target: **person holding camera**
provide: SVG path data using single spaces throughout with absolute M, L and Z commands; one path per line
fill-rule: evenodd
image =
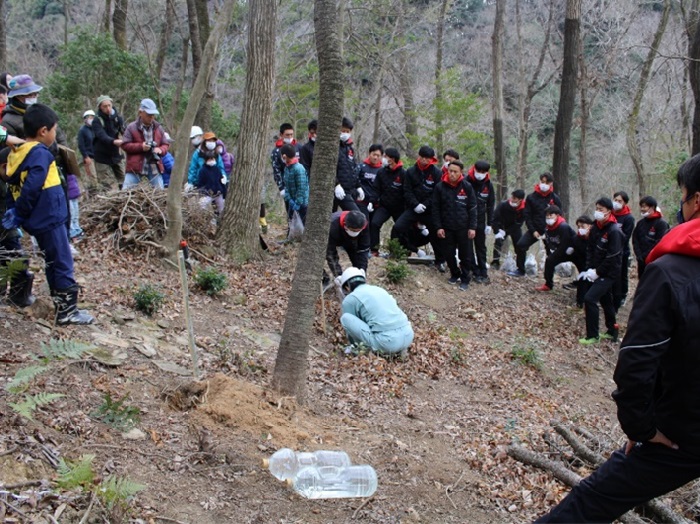
M 164 186 L 162 175 L 164 168 L 161 157 L 166 154 L 169 148 L 169 144 L 165 137 L 165 130 L 155 118 L 159 113 L 153 100 L 146 98 L 141 101 L 137 120 L 129 124 L 124 133 L 121 147 L 126 153 L 126 171 L 122 189 L 126 190 L 138 185 L 143 177 L 147 178 L 152 187 L 163 190 Z

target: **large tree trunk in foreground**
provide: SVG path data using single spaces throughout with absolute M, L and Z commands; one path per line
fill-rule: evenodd
M 184 152 L 188 150 L 190 129 L 193 124 L 196 112 L 203 96 L 217 56 L 220 43 L 227 29 L 237 0 L 227 0 L 224 4 L 216 25 L 204 50 L 202 58 L 202 66 L 196 78 L 184 116 L 178 127 L 175 139 L 181 158 L 185 158 Z M 162 243 L 168 257 L 172 260 L 176 257 L 182 235 L 182 191 L 188 166 L 187 161 L 176 162 L 171 177 L 171 181 L 168 189 L 167 216 L 168 229 Z
M 212 120 L 212 110 L 214 99 L 214 87 L 216 75 L 210 75 L 210 80 L 196 116 L 195 123 L 205 130 L 211 130 Z M 199 1 L 196 5 L 197 21 L 199 30 L 200 44 L 203 49 L 209 37 L 210 33 L 210 23 L 207 2 Z
M 275 36 L 277 32 L 277 2 L 266 0 L 251 0 L 249 6 L 246 81 L 237 156 L 222 222 L 217 233 L 221 245 L 236 262 L 242 262 L 261 255 L 258 237 L 258 217 L 265 165 L 268 160 L 268 153 L 264 145 L 268 143 L 275 70 Z
M 553 166 L 554 187 L 561 198 L 564 216 L 568 216 L 570 202 L 569 185 L 570 139 L 576 93 L 576 85 L 578 69 L 578 43 L 580 36 L 581 0 L 567 0 L 564 43 L 564 52 L 561 91 L 557 118 L 555 128 Z
M 502 76 L 503 72 L 503 54 L 504 20 L 506 4 L 506 0 L 496 0 L 496 13 L 492 38 L 492 64 L 493 98 L 492 106 L 493 116 L 494 148 L 494 159 L 497 172 L 497 197 L 500 202 L 506 194 L 507 180 L 507 172 L 503 125 L 503 118 L 504 108 Z
M 691 154 L 694 155 L 700 153 L 700 13 L 697 12 L 697 1 L 690 2 L 690 9 L 686 10 L 683 2 L 681 2 L 681 7 L 686 23 L 686 30 L 688 41 L 688 63 L 687 67 L 694 100 L 694 110 L 691 134 Z
M 197 10 L 196 4 L 197 0 L 187 0 L 188 24 L 190 39 L 192 59 L 193 75 L 193 82 L 194 82 L 201 67 L 202 53 L 202 46 L 200 37 Z
M 7 38 L 6 15 L 6 0 L 0 0 L 0 72 L 6 71 L 8 67 L 7 58 Z
M 127 20 L 128 0 L 115 0 L 115 6 L 112 18 L 113 28 L 113 37 L 118 47 L 126 52 L 127 49 L 127 29 L 126 24 Z
M 303 402 L 308 368 L 308 348 L 315 315 L 315 305 L 319 295 L 321 283 L 320 279 L 325 258 L 329 227 L 328 213 L 332 206 L 334 175 L 337 166 L 338 146 L 338 132 L 343 112 L 344 101 L 342 56 L 339 49 L 337 20 L 334 0 L 315 0 L 314 22 L 316 43 L 320 73 L 318 137 L 312 166 L 310 202 L 306 225 L 306 232 L 299 250 L 304 256 L 299 256 L 293 280 L 283 332 L 277 356 L 272 382 L 272 386 L 282 394 L 296 397 L 299 402 Z

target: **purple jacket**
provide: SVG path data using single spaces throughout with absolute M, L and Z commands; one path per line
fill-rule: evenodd
M 227 176 L 230 177 L 235 159 L 233 154 L 228 152 L 224 143 L 219 139 L 217 141 L 217 146 L 221 146 L 222 150 L 220 153 L 224 166 L 224 170 Z
M 77 177 L 73 174 L 67 174 L 66 177 L 68 189 L 67 191 L 68 199 L 73 200 L 79 198 L 81 195 L 81 193 Z

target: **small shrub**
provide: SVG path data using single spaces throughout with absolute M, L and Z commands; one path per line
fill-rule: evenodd
M 143 284 L 133 296 L 136 309 L 145 313 L 150 316 L 157 312 L 162 305 L 165 299 L 165 295 L 156 288 L 150 284 Z
M 538 351 L 534 346 L 530 345 L 520 346 L 522 345 L 515 345 L 511 351 L 511 357 L 519 363 L 532 367 L 538 370 L 542 369 L 542 361 Z
M 129 429 L 139 422 L 140 418 L 140 411 L 138 407 L 125 405 L 128 394 L 120 399 L 112 399 L 111 395 L 108 391 L 105 395 L 103 402 L 92 415 L 92 416 L 117 429 L 122 430 Z
M 100 498 L 105 504 L 110 511 L 116 506 L 126 507 L 133 497 L 139 492 L 145 489 L 145 485 L 139 484 L 123 477 L 109 476 L 99 485 L 97 492 Z
M 401 244 L 398 239 L 390 239 L 385 243 L 385 248 L 387 252 L 390 259 L 399 261 L 403 261 L 408 257 L 409 253 Z
M 208 268 L 206 269 L 201 269 L 196 272 L 194 279 L 196 284 L 209 295 L 215 295 L 226 289 L 227 285 L 227 276 L 213 268 Z
M 78 488 L 83 488 L 90 489 L 94 483 L 95 475 L 93 468 L 93 462 L 96 456 L 91 454 L 87 454 L 81 456 L 78 462 L 70 462 L 61 457 L 58 466 L 58 475 L 57 482 L 58 486 L 64 489 L 71 490 Z
M 409 276 L 411 272 L 406 262 L 400 261 L 389 260 L 385 267 L 386 277 L 389 282 L 393 284 L 399 284 L 404 282 Z

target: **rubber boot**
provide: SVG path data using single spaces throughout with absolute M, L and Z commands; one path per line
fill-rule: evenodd
M 56 290 L 53 296 L 57 307 L 57 324 L 62 325 L 76 324 L 81 325 L 91 324 L 95 319 L 85 311 L 79 310 L 77 306 L 78 300 L 79 287 L 77 285 L 63 290 Z
M 25 273 L 20 275 L 11 283 L 7 301 L 17 307 L 24 308 L 32 305 L 35 301 L 35 297 L 32 293 L 34 274 L 27 270 Z

